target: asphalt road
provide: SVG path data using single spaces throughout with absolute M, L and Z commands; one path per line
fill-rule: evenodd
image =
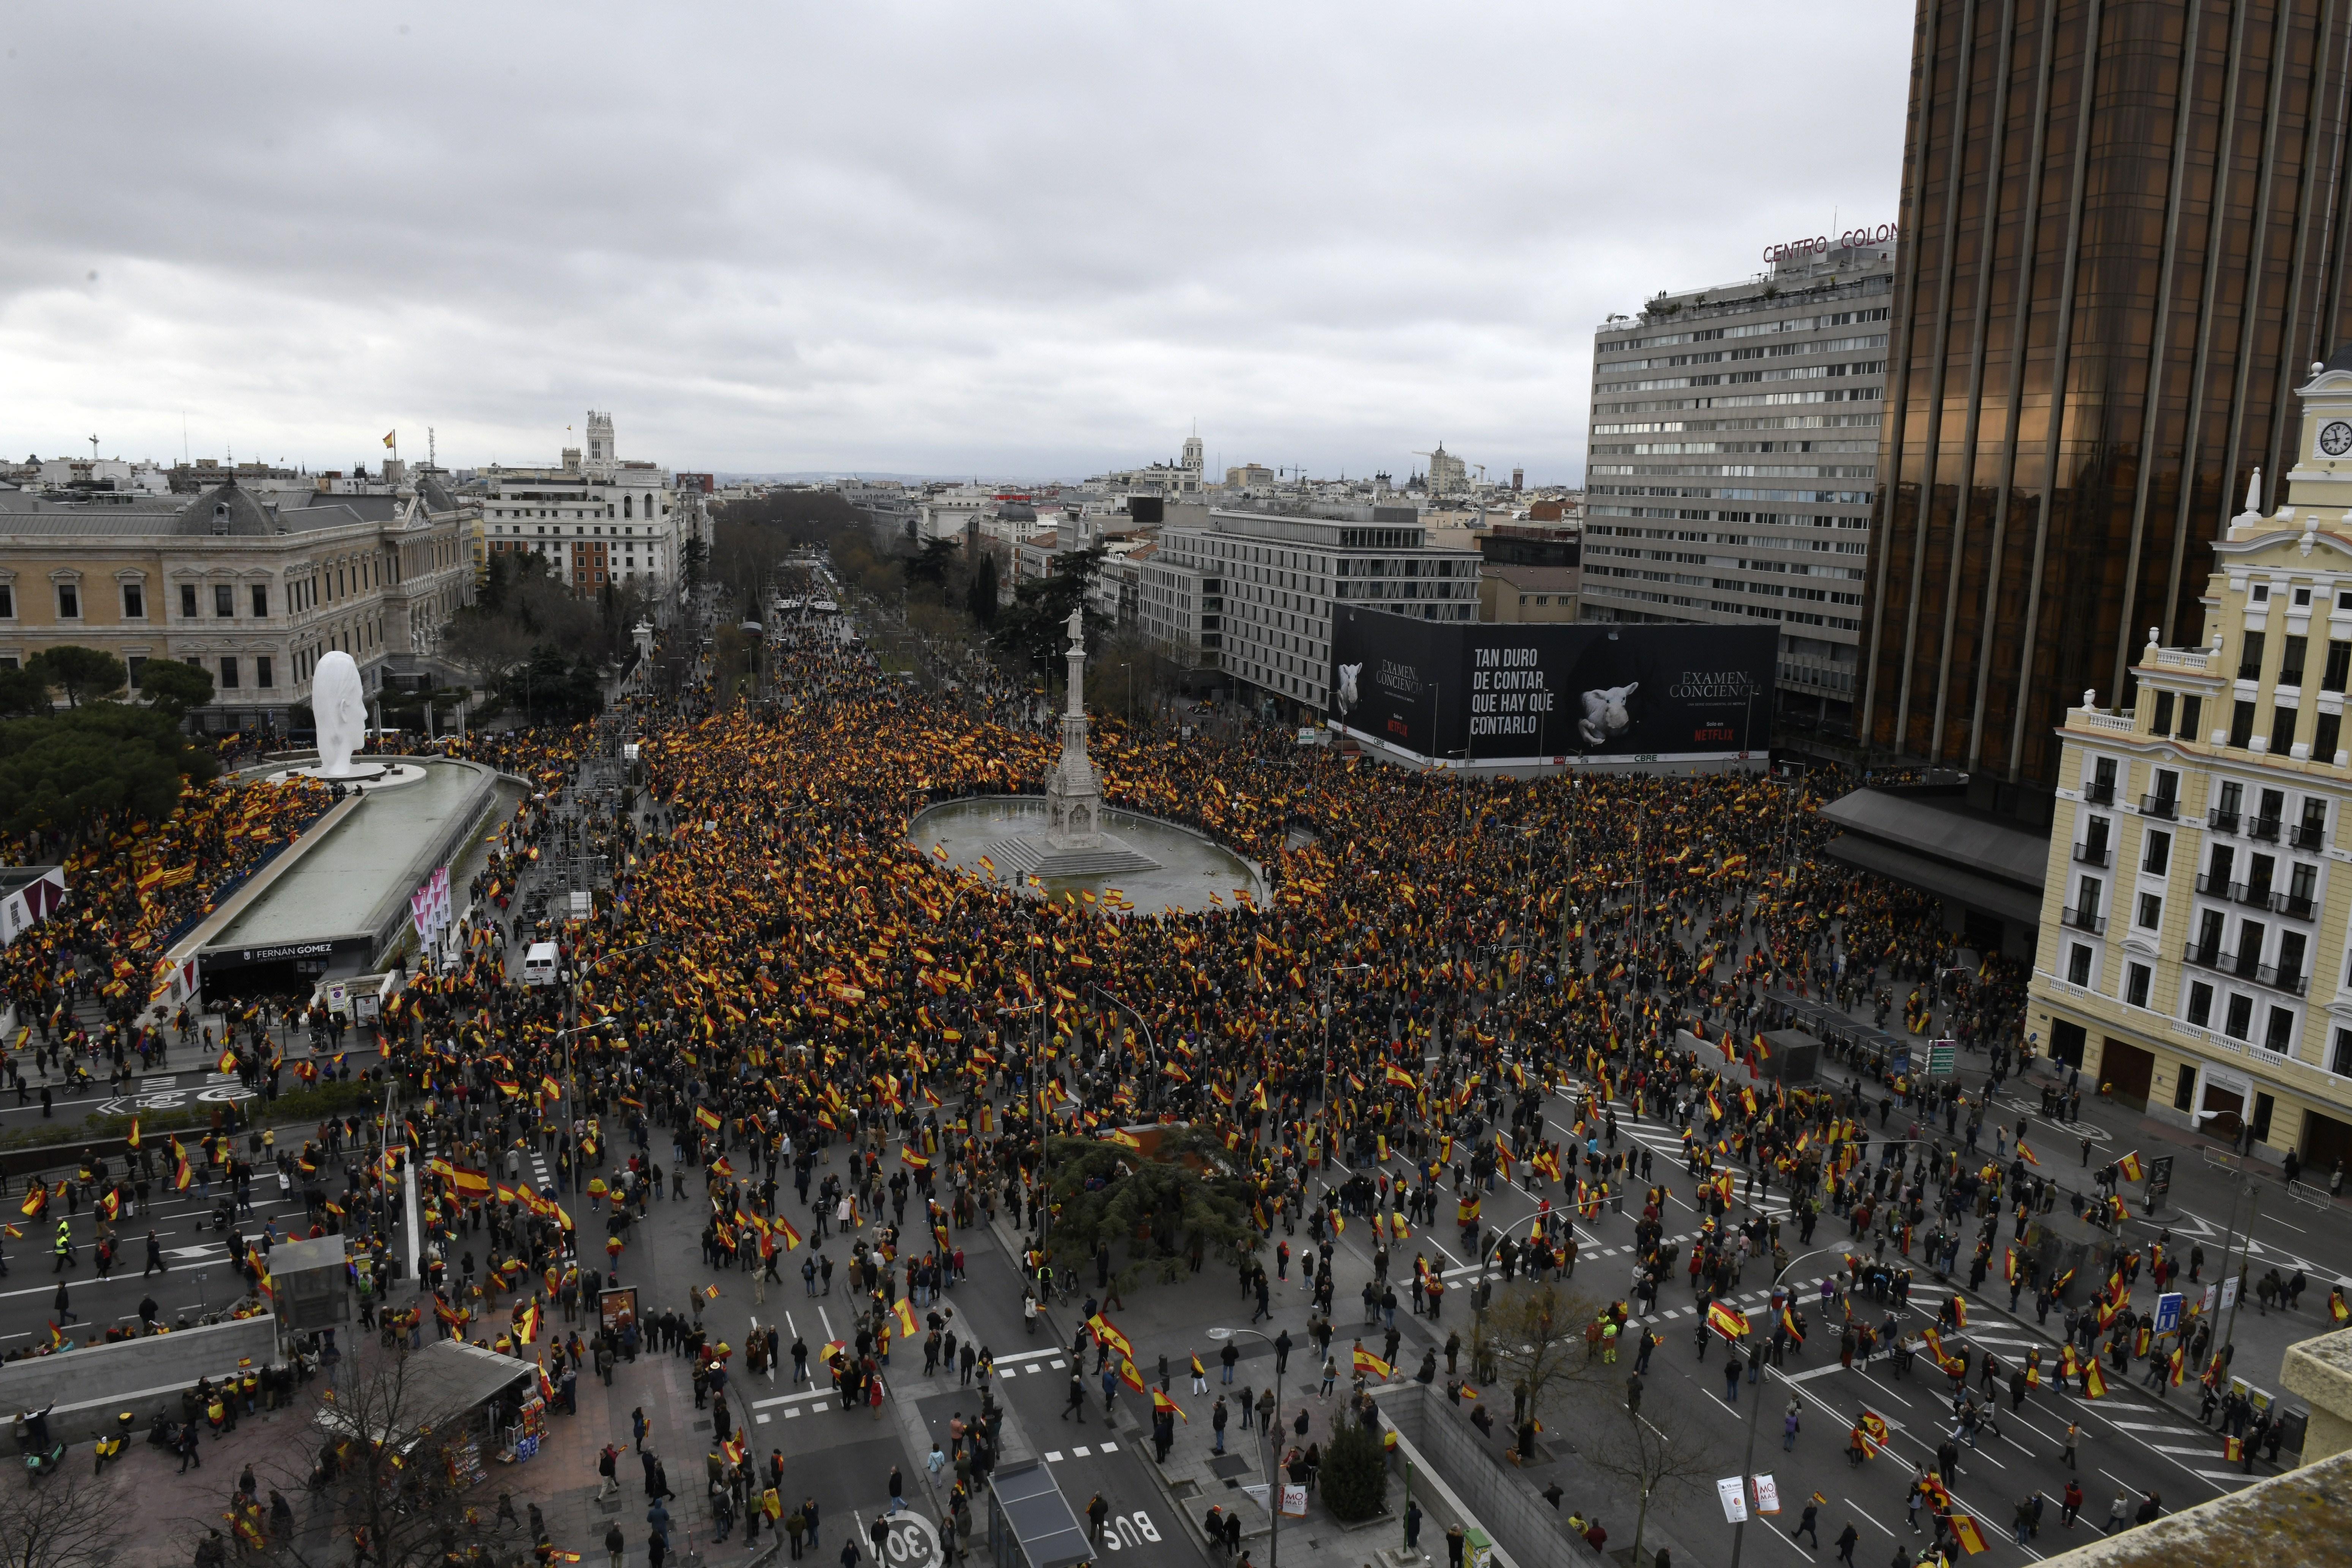
M 1868 1369 L 1839 1367 L 1836 1328 L 1818 1310 L 1820 1279 L 1842 1271 L 1848 1230 L 1844 1220 L 1824 1214 L 1814 1237 L 1824 1256 L 1806 1259 L 1790 1226 L 1783 1235 L 1796 1265 L 1790 1280 L 1811 1323 L 1808 1349 L 1766 1374 L 1753 1473 L 1772 1474 L 1786 1505 L 1776 1531 L 1752 1521 L 1748 1534 L 1774 1533 L 1780 1548 L 1749 1542 L 1748 1560 L 1771 1562 L 1782 1550 L 1815 1555 L 1788 1537 L 1805 1500 L 1817 1491 L 1829 1500 L 1817 1521 L 1826 1553 L 1849 1518 L 1862 1535 L 1856 1559 L 1874 1549 L 1883 1562 L 1895 1541 L 1913 1542 L 1903 1502 L 1911 1478 L 1952 1428 L 1948 1380 L 1921 1358 L 1904 1380 L 1884 1356 Z M 2118 1493 L 2157 1491 L 2168 1511 L 2249 1485 L 2250 1477 L 2222 1465 L 2221 1437 L 2194 1420 L 2193 1389 L 2175 1393 L 2184 1410 L 2164 1405 L 2115 1379 L 2105 1398 L 2089 1403 L 2045 1386 L 2012 1415 L 2005 1394 L 1999 1403 L 2000 1432 L 1963 1451 L 1953 1506 L 1979 1520 L 1991 1563 L 2035 1560 L 2088 1539 Z M 1719 1459 L 1717 1474 L 1737 1476 L 1759 1388 L 1746 1383 L 1727 1401 L 1724 1345 L 1711 1337 L 1703 1362 L 1694 1352 L 1696 1305 L 1679 1269 L 1647 1321 L 1664 1337 L 1646 1374 L 1643 1411 L 1668 1408 L 1699 1426 Z M 1576 1224 L 1582 1252 L 1572 1284 L 1602 1300 L 1631 1299 L 1633 1215 Z M 1688 1252 L 1697 1218 L 1675 1129 L 1627 1118 L 1619 1105 L 1621 1134 L 1655 1152 L 1654 1173 L 1671 1191 L 1664 1231 Z M 2009 1365 L 2036 1344 L 2054 1368 L 2056 1336 L 1996 1310 L 1990 1298 L 1969 1295 L 1969 1330 L 1945 1342 L 1989 1346 Z M 1695 1549 L 1728 1557 L 1731 1531 L 1712 1491 L 1664 1507 L 1664 1523 Z M 1457 1227 L 1442 1222 L 1392 1250 L 1391 1277 L 1408 1276 L 1414 1250 L 1442 1260 L 1449 1286 L 1469 1285 L 1476 1272 L 1459 1254 Z M 1418 1367 L 1423 1344 L 1441 1345 L 1450 1327 L 1468 1332 L 1467 1291 L 1454 1290 L 1433 1333 L 1401 1309 L 1396 1321 L 1407 1333 L 1398 1370 Z M 2070 1418 L 2089 1433 L 2077 1453 L 2088 1524 L 2060 1528 L 2058 1501 L 2068 1474 L 2060 1458 Z M 1369 1274 L 1370 1226 L 1351 1224 L 1341 1242 L 1363 1268 L 1343 1273 L 1335 1318 L 1344 1342 L 1361 1316 L 1346 1286 Z M 1888 1422 L 1891 1450 L 1857 1469 L 1843 1455 L 1849 1428 L 1864 1407 Z M 1481 1205 L 1489 1230 L 1520 1226 L 1537 1211 L 1536 1198 L 1500 1184 Z M 2024 1549 L 2012 1544 L 2009 1526 L 2018 1499 L 2039 1489 L 2049 1496 L 2040 1537 Z M 1929 1327 L 1951 1289 L 1916 1268 L 1907 1331 Z M 1750 1263 L 1735 1301 L 1757 1309 L 1768 1299 L 1769 1261 Z M 1802 1401 L 1795 1450 L 1782 1450 L 1781 1416 L 1791 1396 Z M 1570 1143 L 1570 1111 L 1562 1096 L 1547 1107 L 1553 1135 Z M 1631 1515 L 1609 1519 L 1615 1544 L 1629 1543 Z M 1630 1342 L 1612 1374 L 1617 1384 L 1633 1369 Z M 1785 1214 L 1786 1196 L 1775 1192 L 1759 1207 Z M 1867 1320 L 1874 1323 L 1885 1309 L 1871 1303 Z

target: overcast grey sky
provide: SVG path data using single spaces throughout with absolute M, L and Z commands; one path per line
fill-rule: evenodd
M 1195 418 L 1212 460 L 1404 474 L 1436 440 L 1499 475 L 1580 479 L 1592 326 L 1654 292 L 1748 277 L 1766 243 L 1895 216 L 1913 9 L 1899 0 L 1730 3 L 1004 5 L 20 5 L 1 25 L 0 144 L 8 200 L 0 248 L 0 452 L 157 458 L 192 453 L 345 467 L 397 426 L 404 455 L 422 458 L 429 424 L 449 465 L 550 458 L 588 406 L 613 410 L 622 454 L 688 468 L 1073 476 L 1171 457 Z

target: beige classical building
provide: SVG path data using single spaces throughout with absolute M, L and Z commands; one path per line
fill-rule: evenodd
M 144 661 L 160 657 L 204 666 L 215 679 L 215 702 L 197 716 L 203 728 L 289 727 L 289 709 L 308 702 L 310 674 L 323 653 L 339 648 L 354 657 L 372 692 L 389 677 L 424 674 L 438 632 L 473 590 L 466 542 L 479 509 L 430 479 L 390 495 L 296 494 L 268 502 L 231 481 L 194 494 L 62 500 L 23 490 L 0 490 L 0 667 L 16 668 L 50 647 L 79 644 L 123 658 L 134 686 Z
M 683 575 L 689 542 L 711 542 L 711 521 L 700 485 L 680 486 L 656 463 L 617 458 L 611 414 L 589 411 L 586 450 L 567 446 L 554 468 L 496 468 L 482 471 L 486 494 L 467 546 L 477 567 L 485 567 L 492 555 L 542 556 L 550 573 L 583 596 L 600 594 L 607 584 L 635 584 L 653 600 L 658 618 L 665 626 Z
M 2343 729 L 2352 658 L 2352 347 L 2318 367 L 2304 389 L 2299 458 L 2286 479 L 2286 504 L 2265 517 L 2253 500 L 2215 544 L 2201 640 L 2193 647 L 2162 647 L 2154 631 L 2133 669 L 2136 696 L 2123 708 L 2099 708 L 2091 694 L 2068 712 L 2028 1026 L 2048 1053 L 2075 1062 L 2123 1103 L 2282 1159 L 2292 1149 L 2318 1174 L 2352 1157 L 2352 764 Z

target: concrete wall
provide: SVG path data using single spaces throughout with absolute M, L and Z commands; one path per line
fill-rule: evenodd
M 2284 1353 L 2280 1380 L 2285 1388 L 2308 1401 L 2309 1415 L 2300 1463 L 2307 1465 L 2352 1448 L 2352 1330 L 2340 1330 L 2291 1345 Z
M 277 1362 L 277 1319 L 267 1315 L 0 1363 L 0 1415 L 56 1405 L 48 1421 L 53 1436 L 69 1442 L 89 1441 L 111 1426 L 120 1411 L 132 1411 L 141 1437 L 158 1409 L 179 1418 L 178 1394 L 202 1378 L 217 1379 L 236 1370 L 244 1358 L 258 1367 Z
M 1382 1414 L 1423 1455 L 1519 1568 L 1614 1568 L 1613 1553 L 1633 1548 L 1636 1509 L 1617 1506 L 1618 1487 L 1581 1462 L 1559 1436 L 1546 1439 L 1561 1467 L 1566 1505 L 1591 1508 L 1605 1500 L 1612 1504 L 1602 1515 L 1612 1555 L 1606 1558 L 1566 1530 L 1566 1510 L 1552 1508 L 1534 1480 L 1507 1461 L 1502 1443 L 1484 1437 L 1467 1418 L 1468 1406 L 1454 1407 L 1435 1386 L 1409 1383 L 1376 1389 Z M 1703 1562 L 1662 1528 L 1654 1501 L 1642 1543 L 1650 1552 L 1669 1546 L 1677 1563 Z

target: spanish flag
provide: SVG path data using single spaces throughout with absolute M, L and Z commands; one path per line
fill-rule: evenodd
M 1391 1063 L 1385 1068 L 1384 1080 L 1387 1084 L 1413 1089 L 1418 1087 L 1415 1080 Z
M 1891 1440 L 1889 1429 L 1884 1418 L 1872 1412 L 1864 1411 L 1859 1424 L 1874 1445 L 1883 1447 Z
M 1948 1523 L 1957 1541 L 1967 1553 L 1973 1555 L 1985 1551 L 1985 1542 L 1972 1517 L 1966 1514 L 1954 1513 L 1948 1516 Z
M 1746 1314 L 1719 1301 L 1710 1303 L 1707 1311 L 1707 1325 L 1727 1341 L 1746 1337 L 1750 1331 L 1750 1323 Z
M 902 1295 L 895 1303 L 895 1312 L 902 1338 L 912 1339 L 918 1332 L 918 1327 L 909 1300 Z
M 1394 1375 L 1391 1365 L 1366 1349 L 1357 1348 L 1352 1352 L 1352 1369 L 1356 1373 L 1370 1375 L 1382 1382 L 1391 1381 Z
M 2086 1364 L 2084 1374 L 2084 1384 L 2085 1396 L 2095 1399 L 2105 1396 L 2106 1389 L 2100 1365 L 2096 1359 L 2093 1358 Z
M 1189 1425 L 1189 1416 L 1180 1405 L 1164 1393 L 1156 1389 L 1150 1391 L 1155 1414 L 1171 1412 Z M 1194 1365 L 1197 1373 L 1198 1363 L 1195 1357 Z
M 1147 1393 L 1147 1386 L 1141 1375 L 1130 1359 L 1121 1356 L 1118 1374 L 1120 1381 L 1137 1393 Z
M 1131 1358 L 1133 1354 L 1131 1342 L 1102 1314 L 1097 1313 L 1087 1321 L 1088 1326 L 1095 1332 L 1099 1342 L 1127 1358 Z
M 1205 1378 L 1206 1374 L 1199 1357 L 1196 1352 L 1190 1357 L 1192 1374 L 1196 1378 Z
M 2130 1182 L 2143 1179 L 2143 1167 L 2137 1152 L 2133 1151 L 2119 1156 L 2116 1163 L 2123 1177 Z
M 1804 1335 L 1789 1305 L 1784 1304 L 1781 1310 L 1781 1324 L 1789 1336 L 1801 1350 L 1804 1341 Z
M 535 1342 L 541 1324 L 541 1315 L 539 1303 L 534 1300 L 517 1314 L 515 1321 L 517 1337 L 524 1344 Z
M 36 1181 L 29 1184 L 26 1194 L 20 1205 L 20 1213 L 27 1218 L 38 1218 L 46 1209 L 48 1200 L 48 1191 L 45 1183 Z
M 722 1125 L 722 1120 L 717 1113 L 707 1107 L 698 1105 L 695 1110 L 694 1118 L 697 1123 L 708 1131 L 718 1131 Z
M 134 1152 L 142 1148 L 142 1142 L 138 1117 L 134 1117 L 133 1122 L 126 1139 L 127 1146 Z
M 216 1062 L 216 1070 L 223 1075 L 234 1075 L 237 1063 L 237 1058 L 234 1050 L 225 1048 Z

